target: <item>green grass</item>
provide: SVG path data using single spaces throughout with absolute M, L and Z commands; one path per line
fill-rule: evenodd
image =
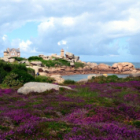
M 76 92 L 67 94 L 68 97 L 76 97 L 74 96 L 81 97 L 88 97 L 86 98 L 93 97 L 98 97 L 99 94 L 97 93 L 99 92 L 91 91 L 87 88 L 79 88 Z
M 43 60 L 43 58 L 36 56 L 31 56 L 33 57 L 29 57 L 28 60 L 31 61 L 41 61 L 43 65 L 47 66 L 48 67 L 55 67 L 56 65 L 59 66 L 70 66 L 70 62 L 69 62 L 66 60 L 62 59 L 58 59 L 58 58 L 54 60 Z
M 75 62 L 75 68 L 77 68 L 84 67 L 84 63 L 79 62 Z

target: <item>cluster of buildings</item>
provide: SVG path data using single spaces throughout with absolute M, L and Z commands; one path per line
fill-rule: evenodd
M 66 52 L 66 54 L 62 48 L 60 54 L 61 55 L 53 54 L 49 56 L 43 55 L 39 55 L 39 57 L 41 57 L 45 60 L 52 60 L 56 58 L 62 58 L 72 63 L 71 64 L 71 65 L 75 64 L 73 63 L 79 61 L 80 56 L 79 58 L 79 56 L 75 56 L 75 55 L 69 52 Z M 4 57 L 2 58 L 1 59 L 7 62 L 13 62 L 15 61 L 14 57 L 20 57 L 20 48 L 7 48 L 4 52 Z

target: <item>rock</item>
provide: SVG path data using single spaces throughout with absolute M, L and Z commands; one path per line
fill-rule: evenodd
M 11 63 L 15 62 L 15 59 L 14 58 L 10 58 L 9 61 Z
M 38 70 L 43 68 L 42 67 L 36 66 L 26 66 L 27 68 L 31 68 L 35 70 L 35 74 L 36 74 L 40 71 Z
M 27 60 L 23 60 L 18 63 L 22 64 L 26 64 L 28 67 L 30 64 L 31 63 Z
M 91 74 L 93 75 L 88 75 L 87 79 L 90 80 L 93 78 L 91 77 L 96 77 L 98 75 L 94 74 Z
M 124 62 L 120 63 L 115 63 L 112 65 L 112 69 L 117 72 L 127 72 L 125 71 L 130 72 L 132 72 L 130 71 L 135 70 L 134 65 L 131 63 L 127 62 Z
M 85 83 L 88 82 L 88 79 L 82 79 L 76 82 L 80 83 L 85 82 Z
M 74 67 L 72 66 L 74 66 L 74 62 L 70 62 L 70 66 Z
M 80 57 L 78 56 L 74 56 L 74 58 L 75 62 L 79 61 Z
M 103 76 L 108 77 L 108 75 L 106 74 L 102 74 Z
M 52 75 L 51 78 L 54 78 L 56 83 L 60 83 L 59 84 L 64 82 L 64 80 L 61 75 Z
M 110 66 L 102 63 L 97 66 L 99 70 L 110 70 Z
M 40 61 L 31 61 L 30 63 L 35 66 L 42 66 L 42 62 Z
M 65 56 L 66 54 L 66 58 L 70 59 L 74 59 L 74 54 L 70 53 L 71 52 L 66 52 Z
M 135 74 L 130 74 L 129 77 L 140 77 L 140 73 L 133 73 Z
M 57 90 L 59 90 L 59 88 L 72 89 L 70 87 L 66 86 L 61 86 L 54 84 L 46 83 L 34 82 L 31 82 L 24 84 L 24 86 L 18 89 L 17 93 L 26 95 L 32 92 L 42 93 L 43 92 L 54 89 Z
M 87 65 L 91 68 L 95 68 L 93 67 L 97 66 L 97 63 L 92 63 L 88 62 Z

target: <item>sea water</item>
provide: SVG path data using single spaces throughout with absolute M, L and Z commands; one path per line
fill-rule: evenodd
M 87 79 L 88 75 L 92 75 L 90 74 L 79 74 L 77 75 L 70 75 L 62 76 L 62 78 L 66 79 L 64 80 L 69 80 L 67 79 L 71 80 L 78 81 L 82 79 Z M 97 63 L 98 64 L 103 63 L 108 65 L 111 66 L 115 63 L 118 63 L 116 62 L 94 62 L 92 63 Z M 134 68 L 140 68 L 140 63 L 138 62 L 130 62 L 134 64 L 133 65 L 136 67 Z M 123 75 L 115 74 L 120 78 L 124 78 L 128 76 L 129 75 Z M 110 75 L 115 75 L 113 74 L 107 74 Z
M 63 79 L 68 80 L 68 79 L 71 80 L 78 81 L 82 79 L 87 79 L 88 75 L 93 75 L 91 74 L 79 74 L 77 75 L 68 75 L 62 76 Z M 116 75 L 120 78 L 124 78 L 128 76 L 129 75 L 124 75 L 114 74 Z M 113 74 L 106 74 L 109 75 L 115 75 Z

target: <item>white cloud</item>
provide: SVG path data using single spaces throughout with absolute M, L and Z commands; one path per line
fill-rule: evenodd
M 65 45 L 67 44 L 67 41 L 63 40 L 61 41 L 60 41 L 56 44 L 60 45 L 58 46 Z
M 37 50 L 44 53 L 55 53 L 59 52 L 63 44 L 64 50 L 68 47 L 70 51 L 79 55 L 103 55 L 111 57 L 115 56 L 119 54 L 119 49 L 123 47 L 118 44 L 112 43 L 119 38 L 127 37 L 130 38 L 128 42 L 130 46 L 125 49 L 131 50 L 130 52 L 136 53 L 133 51 L 133 44 L 139 48 L 140 26 L 140 4 L 139 0 L 119 0 L 115 1 L 109 0 L 106 1 L 102 0 L 85 0 L 87 1 L 74 0 L 68 1 L 70 0 L 40 0 L 42 1 L 34 0 L 29 1 L 25 0 L 2 0 L 0 3 L 0 16 L 1 14 L 0 23 L 0 27 L 2 40 L 7 39 L 3 35 L 7 33 L 20 27 L 28 22 L 38 22 L 38 38 L 29 38 L 29 40 L 25 41 L 21 38 L 17 43 L 22 49 L 24 51 L 30 50 L 30 52 L 34 52 Z M 5 46 L 1 40 L 0 45 L 4 48 Z M 135 36 L 137 36 L 137 40 L 133 41 Z
M 7 35 L 3 35 L 2 40 L 5 41 L 6 41 L 7 37 Z
M 19 44 L 19 46 L 22 52 L 23 51 L 28 52 L 30 49 L 30 45 L 33 43 L 29 40 L 28 39 L 25 43 L 25 41 L 21 41 Z
M 74 19 L 70 17 L 66 17 L 68 18 L 64 18 L 62 24 L 67 26 L 71 26 L 74 25 Z

